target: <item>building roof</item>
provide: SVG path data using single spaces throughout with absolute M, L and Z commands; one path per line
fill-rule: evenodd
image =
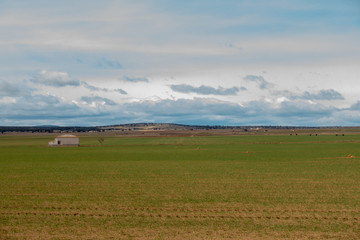
M 74 135 L 68 134 L 62 134 L 64 135 L 59 135 L 55 138 L 77 138 L 79 137 Z

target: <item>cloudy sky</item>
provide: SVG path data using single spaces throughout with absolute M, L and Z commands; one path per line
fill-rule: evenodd
M 360 125 L 360 0 L 354 0 L 184 0 L 79 0 L 75 1 L 21 0 L 0 0 L 0 125 L 106 125 L 139 122 L 160 122 L 209 125 L 294 125 L 309 126 Z

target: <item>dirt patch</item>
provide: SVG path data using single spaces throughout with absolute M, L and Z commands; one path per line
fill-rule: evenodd
M 343 157 L 335 157 L 321 158 L 316 158 L 319 159 L 347 159 L 360 158 L 360 157 L 356 157 L 355 155 L 349 154 L 347 156 Z

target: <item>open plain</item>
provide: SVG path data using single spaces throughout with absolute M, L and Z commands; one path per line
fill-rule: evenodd
M 80 138 L 80 147 L 48 147 L 47 143 L 54 138 L 50 135 L 22 135 L 0 136 L 0 239 L 357 239 L 360 235 L 360 135 L 348 132 L 343 136 L 329 131 L 323 134 L 301 132 L 297 135 L 287 132 L 259 134 L 251 133 L 228 136 L 221 135 L 189 134 L 166 136 L 132 136 L 102 135 L 103 141 L 99 141 L 99 136 L 82 134 Z

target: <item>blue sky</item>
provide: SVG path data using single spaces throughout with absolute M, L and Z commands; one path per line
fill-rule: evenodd
M 360 125 L 360 0 L 320 0 L 316 1 L 274 0 L 270 1 L 260 0 L 181 0 L 84 1 L 0 0 L 0 125 L 104 125 L 137 122 L 167 122 L 188 124 L 223 125 L 278 125 L 345 126 Z

